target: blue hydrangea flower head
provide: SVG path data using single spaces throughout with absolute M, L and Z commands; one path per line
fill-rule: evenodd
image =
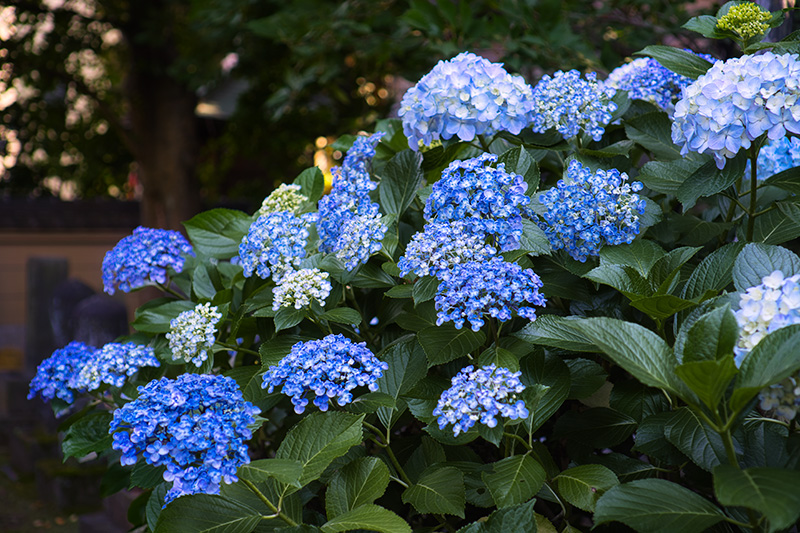
M 546 300 L 539 290 L 542 286 L 542 280 L 530 269 L 522 269 L 518 264 L 504 261 L 501 257 L 494 257 L 486 261 L 456 264 L 449 270 L 439 273 L 440 284 L 435 297 L 435 306 L 437 310 L 437 325 L 452 321 L 458 330 L 464 326 L 465 321 L 469 321 L 472 330 L 477 331 L 483 326 L 487 315 L 502 321 L 510 320 L 514 314 L 535 321 L 536 315 L 533 305 L 542 306 L 546 305 Z
M 724 168 L 726 158 L 733 158 L 740 150 L 749 148 L 754 141 L 764 134 L 774 141 L 791 133 L 800 134 L 800 57 L 796 54 L 776 55 L 770 51 L 759 55 L 748 55 L 717 62 L 703 75 L 683 90 L 681 101 L 676 104 L 672 129 L 672 141 L 680 147 L 683 155 L 689 152 L 710 153 L 715 159 L 718 168 Z
M 125 293 L 149 284 L 166 283 L 169 267 L 177 273 L 182 271 L 185 261 L 185 256 L 195 256 L 192 246 L 179 232 L 168 230 L 146 228 L 140 226 L 135 229 L 131 235 L 122 239 L 113 249 L 106 253 L 102 266 L 102 276 L 105 293 L 114 294 L 116 286 Z
M 187 363 L 191 362 L 199 368 L 209 357 L 216 338 L 217 325 L 222 316 L 217 307 L 209 303 L 199 304 L 193 309 L 181 313 L 170 322 L 170 331 L 166 334 L 172 354 L 174 360 L 182 360 Z
M 759 180 L 764 180 L 776 174 L 786 170 L 800 166 L 800 138 L 796 137 L 784 137 L 769 142 L 760 149 L 757 161 L 757 176 Z M 750 168 L 750 161 L 748 160 L 745 172 L 745 176 L 749 176 Z
M 377 359 L 364 343 L 355 343 L 340 334 L 331 334 L 322 339 L 296 343 L 289 354 L 275 366 L 271 366 L 264 374 L 262 386 L 272 393 L 275 388 L 282 386 L 281 392 L 290 397 L 296 413 L 303 413 L 309 402 L 309 396 L 313 396 L 313 402 L 322 412 L 327 410 L 331 399 L 336 398 L 339 405 L 345 405 L 353 400 L 352 390 L 360 386 L 367 386 L 371 392 L 378 389 L 377 381 L 388 368 L 388 364 Z
M 437 276 L 454 265 L 472 261 L 480 262 L 488 259 L 496 255 L 497 251 L 493 246 L 486 244 L 486 236 L 482 233 L 475 233 L 470 225 L 461 220 L 456 220 L 451 222 L 435 222 L 426 224 L 422 232 L 417 232 L 407 246 L 404 254 L 397 263 L 401 271 L 400 276 L 405 276 L 412 272 L 419 276 Z
M 38 366 L 36 374 L 30 384 L 30 389 L 27 398 L 32 399 L 38 394 L 43 400 L 50 401 L 57 397 L 67 403 L 74 402 L 74 392 L 86 392 L 76 380 L 81 370 L 94 356 L 98 349 L 80 342 L 73 341 L 61 349 L 55 350 L 51 356 L 46 359 Z
M 504 164 L 499 164 L 494 168 L 487 165 L 497 161 L 497 155 L 485 153 L 475 158 L 453 161 L 443 172 L 441 178 L 433 185 L 431 194 L 428 198 L 424 210 L 424 217 L 430 222 L 444 222 L 463 221 L 475 235 L 481 233 L 493 239 L 493 244 L 502 251 L 518 249 L 522 231 L 522 217 L 533 217 L 532 212 L 526 207 L 530 202 L 530 198 L 526 195 L 527 185 L 522 176 L 506 172 Z
M 498 422 L 497 417 L 503 417 L 511 420 L 528 418 L 529 414 L 524 401 L 517 396 L 524 391 L 525 387 L 519 379 L 521 372 L 512 372 L 505 368 L 497 367 L 493 364 L 476 369 L 471 365 L 464 368 L 451 379 L 451 387 L 443 392 L 432 414 L 438 417 L 439 428 L 444 429 L 447 425 L 452 424 L 455 437 L 462 432 L 466 432 L 478 422 L 494 429 Z
M 645 200 L 634 193 L 642 189 L 642 184 L 636 181 L 628 183 L 628 175 L 615 169 L 592 171 L 589 167 L 585 167 L 576 160 L 571 160 L 568 166 L 566 179 L 559 180 L 556 186 L 540 194 L 540 202 L 548 209 L 538 224 L 545 232 L 554 250 L 565 249 L 575 259 L 584 263 L 589 256 L 597 256 L 601 247 L 606 244 L 613 245 L 631 242 L 640 231 L 639 215 L 644 214 Z
M 566 72 L 558 71 L 552 76 L 544 75 L 533 91 L 534 106 L 533 111 L 533 132 L 543 133 L 550 129 L 556 129 L 565 139 L 569 139 L 584 131 L 596 141 L 601 139 L 606 125 L 608 125 L 617 106 L 611 99 L 616 92 L 613 88 L 597 82 L 596 73 L 590 72 L 583 78 L 576 69 Z
M 108 343 L 94 353 L 81 368 L 77 375 L 74 383 L 77 389 L 89 391 L 96 390 L 104 383 L 116 387 L 122 387 L 128 377 L 133 376 L 141 367 L 159 367 L 160 363 L 156 357 L 153 348 L 129 342 L 127 343 Z
M 273 310 L 277 311 L 283 307 L 292 307 L 299 310 L 310 306 L 314 300 L 322 306 L 333 288 L 329 280 L 329 273 L 323 272 L 316 268 L 298 270 L 289 274 L 283 278 L 280 284 L 273 289 Z
M 449 60 L 440 62 L 403 96 L 398 113 L 403 123 L 404 132 L 412 149 L 417 151 L 421 145 L 427 146 L 435 141 L 449 139 L 456 136 L 463 141 L 471 141 L 478 135 L 491 135 L 500 131 L 506 131 L 517 134 L 530 123 L 533 105 L 531 88 L 521 76 L 510 74 L 504 70 L 502 64 L 494 63 L 472 53 L 464 52 Z
M 739 309 L 734 312 L 740 328 L 740 338 L 734 350 L 736 363 L 738 367 L 750 352 L 767 334 L 790 325 L 800 324 L 800 274 L 786 278 L 781 271 L 777 270 L 763 278 L 761 284 L 750 288 L 740 295 Z M 772 412 L 778 417 L 788 421 L 794 419 L 800 411 L 800 371 L 782 381 L 760 391 L 760 408 L 765 411 Z
M 239 247 L 239 261 L 243 268 L 245 277 L 251 277 L 254 273 L 264 280 L 270 277 L 277 283 L 287 274 L 297 269 L 306 254 L 305 248 L 309 234 L 307 226 L 316 220 L 315 214 L 303 215 L 299 217 L 288 211 L 279 211 L 261 216 L 252 224 Z
M 351 271 L 360 265 L 366 263 L 370 256 L 380 251 L 382 247 L 382 241 L 388 228 L 383 222 L 383 217 L 378 213 L 370 215 L 359 215 L 348 217 L 343 221 L 341 234 L 337 240 L 335 254 L 338 259 L 342 261 L 346 270 Z
M 123 466 L 135 464 L 140 456 L 150 465 L 167 467 L 162 479 L 173 484 L 166 495 L 165 504 L 185 494 L 219 494 L 221 482 L 230 483 L 237 481 L 237 467 L 250 462 L 246 441 L 253 437 L 248 426 L 253 425 L 260 410 L 244 399 L 235 381 L 229 377 L 200 374 L 182 374 L 177 379 L 161 378 L 139 388 L 139 397 L 115 411 L 109 431 L 113 436 L 112 448 L 122 452 L 120 461 Z

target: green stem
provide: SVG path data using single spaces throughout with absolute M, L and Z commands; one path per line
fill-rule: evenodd
M 395 468 L 401 479 L 409 486 L 413 484 L 409 478 L 400 464 L 390 446 L 386 446 L 384 449 L 391 462 Z
M 750 148 L 750 161 L 751 165 L 750 180 L 750 206 L 748 210 L 748 217 L 746 239 L 749 243 L 753 240 L 754 230 L 754 226 L 756 218 L 757 198 L 757 190 L 758 184 L 757 173 L 758 169 L 757 162 L 758 154 L 759 150 L 756 146 Z
M 482 135 L 478 135 L 477 137 L 481 145 L 482 149 L 486 152 L 490 152 L 490 146 L 491 142 L 487 142 L 484 136 Z
M 162 291 L 172 295 L 181 300 L 187 299 L 187 297 L 171 288 L 167 285 L 156 282 L 156 286 L 162 290 Z
M 284 513 L 277 507 L 250 481 L 245 479 L 241 479 L 241 481 L 271 510 L 276 517 L 282 519 L 288 526 L 296 526 L 299 524 Z
M 260 355 L 259 352 L 253 350 L 230 344 L 219 341 L 216 341 L 215 345 L 216 344 L 226 349 L 258 356 Z
M 503 435 L 521 443 L 527 450 L 531 450 L 532 449 L 532 445 L 527 442 L 526 440 L 519 436 L 519 435 L 507 432 L 504 432 Z

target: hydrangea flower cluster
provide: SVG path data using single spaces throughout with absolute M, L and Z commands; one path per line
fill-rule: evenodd
M 104 383 L 117 387 L 122 387 L 127 377 L 133 376 L 141 367 L 159 367 L 160 363 L 156 357 L 153 348 L 129 342 L 127 343 L 110 343 L 106 344 L 89 358 L 77 374 L 74 383 L 76 389 L 91 391 L 99 388 Z
M 496 255 L 498 251 L 493 247 L 485 243 L 485 236 L 480 233 L 474 233 L 468 225 L 462 219 L 449 222 L 435 222 L 426 224 L 423 231 L 415 234 L 407 246 L 405 253 L 397 262 L 401 276 L 405 276 L 412 272 L 419 276 L 438 276 L 453 265 L 471 261 L 484 261 Z
M 800 138 L 796 137 L 784 137 L 768 143 L 760 149 L 757 161 L 757 176 L 759 180 L 764 180 L 780 172 L 796 167 L 800 167 Z M 748 159 L 745 175 L 749 175 L 750 169 L 750 162 Z
M 387 229 L 379 214 L 379 206 L 369 198 L 369 192 L 376 188 L 377 184 L 370 179 L 367 167 L 375 152 L 375 147 L 384 133 L 380 132 L 369 136 L 359 136 L 345 157 L 342 167 L 333 169 L 333 181 L 331 193 L 323 197 L 318 204 L 319 219 L 317 229 L 320 238 L 319 251 L 326 253 L 335 252 L 337 257 L 345 263 L 345 267 L 349 271 L 366 262 L 370 255 L 380 250 L 382 240 Z
M 765 34 L 769 29 L 769 22 L 772 18 L 770 12 L 762 10 L 758 4 L 751 2 L 747 2 L 731 6 L 727 13 L 718 19 L 716 26 L 718 29 L 731 31 L 737 34 L 744 40 Z
M 742 148 L 746 149 L 765 132 L 771 141 L 786 136 L 787 132 L 800 133 L 800 62 L 798 54 L 777 55 L 769 51 L 759 55 L 749 55 L 718 62 L 684 90 L 680 101 L 676 104 L 672 129 L 672 141 L 681 147 L 681 154 L 686 155 L 690 151 L 701 153 L 711 152 L 719 169 L 724 167 L 726 158 L 733 158 Z
M 445 140 L 456 136 L 463 141 L 471 141 L 478 135 L 491 135 L 499 131 L 508 131 L 516 135 L 530 123 L 533 108 L 532 89 L 521 76 L 509 74 L 500 63 L 493 63 L 472 53 L 464 52 L 449 60 L 440 62 L 403 96 L 398 113 L 403 123 L 404 132 L 412 149 L 417 151 L 420 145 L 426 146 L 437 140 Z
M 565 249 L 576 260 L 583 262 L 590 256 L 597 256 L 603 244 L 614 245 L 631 242 L 640 231 L 639 215 L 644 213 L 646 201 L 634 192 L 642 190 L 642 184 L 636 181 L 628 183 L 628 175 L 615 169 L 605 170 L 600 169 L 595 172 L 573 159 L 568 165 L 567 180 L 559 180 L 556 186 L 540 194 L 540 202 L 548 209 L 538 224 L 545 232 L 554 250 Z
M 113 295 L 116 287 L 125 292 L 153 283 L 166 283 L 169 267 L 177 273 L 182 271 L 185 261 L 185 256 L 194 256 L 192 245 L 177 231 L 146 228 L 140 226 L 135 229 L 131 235 L 122 239 L 105 255 L 102 265 L 102 276 L 105 292 Z
M 531 321 L 536 319 L 535 309 L 531 305 L 545 306 L 545 297 L 538 292 L 542 285 L 540 278 L 530 269 L 522 269 L 518 264 L 504 261 L 501 257 L 494 257 L 487 261 L 479 262 L 472 261 L 455 265 L 449 270 L 439 273 L 440 284 L 435 297 L 435 306 L 437 310 L 437 326 L 452 320 L 457 329 L 461 329 L 467 319 L 473 331 L 478 331 L 485 323 L 484 318 L 487 314 L 501 321 L 509 321 L 514 313 Z
M 197 305 L 194 309 L 180 313 L 176 318 L 171 320 L 170 325 L 171 330 L 166 336 L 169 341 L 169 345 L 174 360 L 183 360 L 187 363 L 191 362 L 199 368 L 207 359 L 215 341 L 217 324 L 222 317 L 217 307 L 208 303 Z
M 473 234 L 482 234 L 493 237 L 496 247 L 503 251 L 518 249 L 522 231 L 522 216 L 533 217 L 527 206 L 531 199 L 526 195 L 527 185 L 522 177 L 513 173 L 507 173 L 503 163 L 494 168 L 486 165 L 497 161 L 497 155 L 485 153 L 475 158 L 453 161 L 434 185 L 424 208 L 424 216 L 428 222 L 442 222 L 463 221 Z
M 786 278 L 781 271 L 777 270 L 762 279 L 762 284 L 747 289 L 740 297 L 740 307 L 734 313 L 741 329 L 739 340 L 734 349 L 736 363 L 739 367 L 747 354 L 769 333 L 789 325 L 800 324 L 800 274 Z M 764 389 L 760 392 L 761 409 L 768 411 L 775 410 L 776 415 L 787 420 L 792 420 L 800 410 L 800 371 L 781 382 Z
M 195 374 L 183 374 L 176 379 L 161 378 L 139 388 L 139 397 L 114 412 L 109 431 L 113 436 L 112 448 L 123 452 L 120 461 L 123 466 L 136 464 L 140 454 L 146 463 L 157 467 L 166 466 L 163 479 L 174 484 L 166 494 L 165 505 L 180 496 L 199 493 L 219 494 L 221 482 L 230 483 L 238 480 L 236 473 L 238 467 L 249 462 L 247 442 L 252 436 L 248 426 L 254 423 L 261 410 L 244 400 L 235 380 L 222 376 Z
M 262 201 L 262 205 L 259 210 L 259 216 L 282 211 L 294 212 L 309 198 L 300 193 L 301 186 L 293 184 L 287 184 L 283 183 Z
M 534 105 L 533 110 L 533 132 L 543 133 L 554 127 L 566 140 L 573 137 L 584 131 L 596 141 L 601 139 L 605 127 L 611 120 L 612 114 L 617 108 L 617 104 L 609 100 L 615 95 L 615 88 L 597 82 L 595 72 L 586 73 L 585 80 L 576 69 L 567 72 L 557 71 L 553 76 L 545 75 L 533 90 Z
M 273 289 L 274 299 L 272 309 L 276 311 L 282 307 L 293 307 L 298 310 L 310 306 L 315 299 L 321 306 L 331 292 L 332 286 L 327 272 L 323 272 L 316 268 L 298 270 L 289 274 L 283 278 L 280 284 Z
M 269 393 L 282 385 L 281 392 L 290 397 L 296 413 L 302 414 L 309 402 L 307 395 L 314 394 L 313 404 L 323 411 L 328 409 L 329 399 L 336 398 L 339 405 L 345 405 L 353 400 L 352 390 L 359 386 L 367 386 L 371 392 L 378 389 L 377 381 L 388 368 L 388 364 L 377 359 L 364 343 L 355 343 L 340 334 L 331 334 L 322 339 L 296 343 L 290 353 L 280 361 L 277 366 L 271 366 L 264 374 L 262 388 L 267 388 Z
M 30 384 L 30 389 L 27 398 L 32 399 L 38 394 L 43 400 L 50 401 L 57 398 L 71 404 L 74 400 L 74 392 L 85 392 L 75 380 L 81 370 L 94 356 L 97 349 L 84 343 L 73 341 L 62 348 L 54 351 L 52 355 L 46 359 L 38 366 L 36 374 Z
M 246 278 L 255 274 L 264 279 L 271 277 L 277 284 L 286 275 L 299 267 L 301 261 L 306 255 L 305 248 L 309 234 L 307 225 L 316 220 L 315 214 L 306 214 L 299 217 L 288 211 L 279 211 L 260 216 L 250 227 L 239 247 L 239 258 Z
M 449 424 L 453 424 L 454 435 L 458 436 L 460 432 L 467 432 L 477 421 L 492 429 L 498 422 L 497 417 L 503 417 L 511 420 L 528 418 L 529 413 L 523 401 L 516 396 L 523 392 L 525 387 L 519 379 L 521 372 L 512 372 L 505 368 L 497 367 L 493 364 L 476 369 L 471 365 L 464 368 L 451 379 L 451 387 L 443 392 L 432 414 L 438 417 L 439 428 L 443 429 Z

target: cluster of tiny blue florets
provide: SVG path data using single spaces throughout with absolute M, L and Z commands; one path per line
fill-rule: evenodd
M 74 402 L 74 392 L 85 392 L 86 388 L 81 388 L 76 380 L 82 367 L 94 357 L 97 349 L 84 343 L 73 341 L 64 347 L 55 351 L 38 366 L 36 374 L 30 384 L 30 389 L 27 399 L 33 399 L 37 394 L 43 399 L 49 401 L 58 398 L 68 403 Z
M 249 463 L 248 449 L 246 443 L 252 436 L 249 425 L 254 424 L 259 409 L 243 399 L 242 394 L 234 380 L 221 376 L 194 374 L 184 374 L 175 379 L 161 378 L 139 388 L 139 398 L 114 411 L 109 433 L 113 434 L 112 448 L 122 452 L 120 460 L 122 465 L 134 465 L 141 454 L 146 463 L 157 467 L 167 466 L 162 479 L 173 484 L 165 497 L 165 504 L 180 496 L 199 493 L 219 494 L 221 482 L 230 483 L 238 480 L 236 473 L 239 466 Z
M 317 231 L 319 235 L 319 251 L 327 253 L 335 253 L 338 259 L 342 260 L 349 271 L 366 262 L 371 255 L 380 250 L 382 240 L 388 227 L 381 220 L 378 204 L 370 200 L 369 193 L 378 185 L 370 179 L 368 165 L 375 152 L 375 147 L 384 133 L 380 132 L 369 136 L 359 136 L 345 157 L 343 165 L 332 170 L 333 180 L 331 192 L 320 200 L 318 204 L 319 219 L 317 223 Z
M 307 225 L 315 220 L 315 215 L 307 214 L 299 217 L 288 211 L 279 211 L 260 216 L 250 227 L 239 248 L 239 256 L 245 277 L 251 277 L 254 273 L 263 279 L 271 278 L 277 283 L 282 277 L 298 268 L 306 253 L 305 248 L 309 234 Z
M 768 143 L 760 149 L 757 161 L 757 176 L 759 180 L 764 180 L 776 174 L 786 170 L 800 166 L 800 138 L 796 137 L 784 137 Z M 750 171 L 750 162 L 748 159 L 745 175 L 748 176 Z
M 718 62 L 683 91 L 681 100 L 676 104 L 672 129 L 672 139 L 681 149 L 683 156 L 689 152 L 712 153 L 719 169 L 724 167 L 726 158 L 733 158 L 740 150 L 749 148 L 753 142 L 765 133 L 771 141 L 783 138 L 788 132 L 800 134 L 800 62 L 797 54 L 778 55 L 766 51 L 763 55 L 749 55 Z
M 501 257 L 494 257 L 487 261 L 457 264 L 439 274 L 440 283 L 435 298 L 435 304 L 437 311 L 437 326 L 452 320 L 458 330 L 464 326 L 465 320 L 469 322 L 473 331 L 477 331 L 485 324 L 484 317 L 488 315 L 502 321 L 510 320 L 514 314 L 534 321 L 537 315 L 532 305 L 545 306 L 545 297 L 538 292 L 542 285 L 540 278 L 530 269 L 523 269 L 518 264 L 504 261 Z
M 596 81 L 596 73 L 590 72 L 583 79 L 577 69 L 566 72 L 556 71 L 553 76 L 545 75 L 536 86 L 533 91 L 534 106 L 533 113 L 533 131 L 543 133 L 552 128 L 556 129 L 565 139 L 569 139 L 584 131 L 597 142 L 601 139 L 606 125 L 611 121 L 612 115 L 618 106 L 610 100 L 615 95 L 615 90 Z
M 87 360 L 75 377 L 75 388 L 79 390 L 91 391 L 97 389 L 104 383 L 116 387 L 122 387 L 128 377 L 133 376 L 141 367 L 159 367 L 160 363 L 156 357 L 153 348 L 129 342 L 127 343 L 108 343 L 94 353 Z
M 497 251 L 493 246 L 486 244 L 486 237 L 481 233 L 474 233 L 471 227 L 462 220 L 457 220 L 449 222 L 434 222 L 426 224 L 422 232 L 417 232 L 407 246 L 404 254 L 397 263 L 400 270 L 400 275 L 405 276 L 412 272 L 419 276 L 437 276 L 442 272 L 449 269 L 452 265 L 472 261 L 484 261 L 496 255 Z
M 493 364 L 475 370 L 472 365 L 463 368 L 451 381 L 451 387 L 443 392 L 433 413 L 438 419 L 439 428 L 443 429 L 449 424 L 453 424 L 454 435 L 458 436 L 460 432 L 467 432 L 477 421 L 492 429 L 498 422 L 497 417 L 503 417 L 511 420 L 528 418 L 529 413 L 523 401 L 516 396 L 523 392 L 525 387 L 519 379 L 521 372 L 512 372 L 505 368 L 498 368 Z
M 329 404 L 329 399 L 336 398 L 339 405 L 345 405 L 353 400 L 352 390 L 359 386 L 367 386 L 372 392 L 377 390 L 377 381 L 388 368 L 388 364 L 377 359 L 364 343 L 354 343 L 341 334 L 327 336 L 320 340 L 314 340 L 295 344 L 288 355 L 281 360 L 277 366 L 271 366 L 264 374 L 262 387 L 267 388 L 269 393 L 282 385 L 281 392 L 290 397 L 297 413 L 303 413 L 309 402 L 308 397 L 312 392 L 314 396 L 313 403 L 322 411 L 327 411 Z
M 151 283 L 165 283 L 168 275 L 168 269 L 172 268 L 177 274 L 182 271 L 185 261 L 185 256 L 195 256 L 192 247 L 182 235 L 175 231 L 139 227 L 134 230 L 133 234 L 120 240 L 114 248 L 106 253 L 102 265 L 102 276 L 105 292 L 112 295 L 117 287 L 125 293 Z
M 187 363 L 191 362 L 199 368 L 208 358 L 216 339 L 217 325 L 222 316 L 217 307 L 208 303 L 197 305 L 194 309 L 182 312 L 175 318 L 170 321 L 170 332 L 166 334 L 172 354 L 173 360 L 181 360 Z
M 634 193 L 642 189 L 642 184 L 635 181 L 627 184 L 628 176 L 615 169 L 593 171 L 573 159 L 568 165 L 567 180 L 559 180 L 556 186 L 540 194 L 540 201 L 547 209 L 539 225 L 545 232 L 554 250 L 565 249 L 575 259 L 584 263 L 589 256 L 597 256 L 603 244 L 616 245 L 631 242 L 640 231 L 639 215 L 644 214 L 645 200 Z
M 456 136 L 463 141 L 471 141 L 478 135 L 491 135 L 499 131 L 508 131 L 516 135 L 530 123 L 533 106 L 531 89 L 521 76 L 510 74 L 504 70 L 502 64 L 494 63 L 472 53 L 464 52 L 449 60 L 440 62 L 403 96 L 398 113 L 403 122 L 404 132 L 412 149 L 417 150 L 420 145 L 428 146 L 435 140 L 445 140 Z
M 518 249 L 522 231 L 522 218 L 534 216 L 526 206 L 530 203 L 530 198 L 526 195 L 527 185 L 522 176 L 512 173 L 507 173 L 502 163 L 493 168 L 486 164 L 497 161 L 497 155 L 485 153 L 477 157 L 462 161 L 453 161 L 434 185 L 424 208 L 424 216 L 428 222 L 442 222 L 463 221 L 473 234 L 483 234 L 494 239 L 494 244 L 502 251 Z

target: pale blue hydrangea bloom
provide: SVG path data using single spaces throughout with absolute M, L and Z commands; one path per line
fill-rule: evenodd
M 117 287 L 125 293 L 149 284 L 166 283 L 169 267 L 177 273 L 182 271 L 185 261 L 185 256 L 195 256 L 192 247 L 184 237 L 176 231 L 140 227 L 134 229 L 133 234 L 122 239 L 105 255 L 102 266 L 102 276 L 105 292 L 112 295 Z
M 538 224 L 545 232 L 554 250 L 565 249 L 575 259 L 584 263 L 589 256 L 597 256 L 601 247 L 606 244 L 615 245 L 632 242 L 640 230 L 639 215 L 644 214 L 645 200 L 634 193 L 642 189 L 642 184 L 636 181 L 628 183 L 628 175 L 615 169 L 593 171 L 573 159 L 568 166 L 566 179 L 559 180 L 556 186 L 540 194 L 540 202 L 548 209 Z
M 786 170 L 800 166 L 800 138 L 796 137 L 784 137 L 768 143 L 760 149 L 757 161 L 757 176 L 759 180 L 764 180 L 776 174 Z M 749 176 L 750 168 L 750 161 L 748 160 L 745 172 L 745 176 Z
M 277 310 L 283 307 L 292 307 L 299 310 L 310 306 L 314 300 L 322 306 L 332 290 L 332 286 L 329 280 L 329 273 L 323 272 L 316 268 L 298 270 L 287 275 L 281 281 L 273 290 L 274 299 L 273 304 L 273 310 Z
M 606 125 L 608 125 L 617 106 L 611 99 L 616 90 L 597 82 L 595 72 L 586 73 L 585 80 L 576 69 L 566 72 L 558 71 L 552 76 L 544 75 L 533 91 L 534 106 L 533 111 L 533 132 L 543 133 L 554 128 L 567 140 L 584 131 L 597 142 L 601 139 Z
M 754 140 L 765 134 L 773 141 L 786 136 L 787 132 L 800 133 L 800 64 L 797 54 L 776 55 L 770 51 L 760 55 L 749 55 L 718 62 L 683 91 L 681 100 L 676 104 L 672 129 L 672 139 L 681 149 L 681 154 L 685 155 L 690 152 L 709 153 L 714 157 L 718 168 L 724 168 L 726 158 L 733 158 L 740 150 L 749 148 Z
M 496 247 L 503 251 L 518 249 L 522 231 L 522 219 L 534 217 L 532 213 L 526 206 L 530 203 L 530 198 L 526 196 L 527 184 L 520 175 L 506 172 L 504 164 L 498 164 L 496 169 L 486 165 L 497 161 L 497 155 L 485 153 L 475 158 L 453 161 L 434 185 L 424 207 L 424 216 L 428 222 L 445 222 L 462 221 L 473 234 L 485 234 Z
M 97 350 L 96 348 L 80 342 L 73 341 L 62 348 L 54 351 L 52 355 L 39 364 L 36 374 L 30 384 L 30 390 L 27 398 L 32 399 L 38 394 L 44 401 L 50 401 L 57 397 L 67 403 L 74 402 L 74 392 L 86 392 L 76 380 L 80 371 L 94 356 Z
M 75 380 L 76 387 L 82 390 L 91 391 L 97 389 L 104 383 L 116 387 L 122 387 L 128 377 L 133 376 L 141 367 L 159 367 L 160 363 L 156 357 L 153 348 L 129 342 L 127 343 L 108 343 L 94 353 L 86 362 L 77 374 Z
M 322 339 L 296 343 L 289 354 L 275 366 L 271 366 L 264 374 L 262 386 L 272 393 L 275 388 L 282 386 L 281 392 L 290 397 L 296 413 L 302 414 L 309 402 L 309 396 L 314 396 L 313 403 L 322 411 L 327 411 L 330 399 L 337 398 L 338 405 L 342 406 L 353 401 L 352 390 L 360 386 L 367 386 L 370 391 L 377 391 L 377 381 L 388 368 L 388 364 L 377 359 L 364 343 L 354 343 L 349 339 L 340 334 L 331 334 Z
M 472 330 L 477 332 L 484 325 L 486 316 L 497 318 L 500 322 L 510 320 L 514 314 L 535 321 L 536 315 L 533 305 L 542 306 L 546 305 L 546 300 L 539 292 L 543 281 L 530 269 L 522 269 L 518 264 L 504 261 L 501 257 L 493 257 L 487 261 L 456 264 L 450 269 L 439 273 L 440 282 L 435 298 L 435 306 L 437 310 L 437 325 L 452 321 L 457 329 L 461 329 L 468 320 Z
M 261 410 L 244 400 L 235 380 L 223 376 L 199 374 L 183 374 L 173 380 L 165 377 L 138 388 L 139 397 L 115 411 L 109 430 L 113 435 L 112 448 L 123 452 L 119 460 L 123 466 L 136 464 L 140 454 L 147 464 L 157 467 L 167 466 L 162 479 L 173 484 L 165 496 L 165 505 L 178 497 L 189 494 L 219 494 L 222 481 L 228 484 L 238 481 L 237 468 L 250 462 L 246 441 L 253 437 L 249 427 Z
M 170 322 L 170 332 L 166 334 L 172 354 L 173 360 L 182 360 L 187 363 L 191 362 L 199 368 L 207 359 L 215 342 L 217 325 L 222 316 L 217 307 L 207 303 L 197 305 L 194 309 L 182 312 Z
M 251 277 L 254 273 L 264 280 L 270 277 L 277 283 L 287 274 L 297 269 L 306 254 L 305 248 L 309 234 L 308 225 L 316 220 L 316 214 L 306 214 L 299 217 L 287 211 L 264 214 L 253 222 L 239 247 L 239 261 L 243 268 L 245 277 Z
M 449 60 L 440 62 L 403 96 L 398 113 L 403 123 L 404 132 L 412 149 L 417 151 L 421 145 L 428 146 L 435 140 L 446 140 L 456 136 L 463 141 L 471 141 L 478 135 L 491 135 L 500 131 L 507 131 L 516 135 L 530 123 L 533 106 L 531 89 L 521 76 L 510 74 L 503 69 L 502 64 L 494 63 L 472 53 L 464 52 Z
M 402 277 L 414 272 L 417 276 L 437 276 L 454 265 L 470 261 L 484 261 L 496 255 L 497 251 L 493 246 L 486 244 L 486 236 L 482 233 L 476 233 L 472 231 L 472 227 L 462 220 L 457 220 L 449 222 L 435 222 L 426 224 L 422 232 L 417 232 L 407 246 L 404 254 L 397 263 Z
M 517 396 L 524 391 L 525 387 L 519 379 L 521 372 L 512 372 L 505 368 L 497 367 L 493 364 L 476 369 L 471 365 L 464 368 L 451 379 L 451 387 L 443 392 L 432 414 L 438 417 L 439 428 L 444 429 L 447 425 L 452 424 L 455 437 L 462 432 L 467 432 L 477 421 L 492 429 L 498 424 L 498 416 L 512 420 L 528 418 L 529 414 L 524 401 Z
M 738 343 L 734 348 L 736 365 L 740 366 L 742 362 L 750 352 L 767 334 L 789 325 L 800 324 L 800 274 L 786 278 L 781 271 L 777 270 L 762 279 L 762 284 L 749 288 L 740 295 L 740 307 L 734 313 L 741 329 Z M 800 371 L 781 382 L 766 388 L 760 392 L 760 407 L 765 411 L 774 411 L 777 416 L 786 420 L 792 420 L 800 410 Z
M 351 271 L 360 265 L 366 263 L 371 255 L 380 251 L 382 247 L 382 241 L 388 228 L 383 222 L 382 216 L 378 213 L 358 215 L 347 218 L 342 224 L 342 232 L 337 241 L 335 254 L 337 258 L 343 262 L 345 270 Z

